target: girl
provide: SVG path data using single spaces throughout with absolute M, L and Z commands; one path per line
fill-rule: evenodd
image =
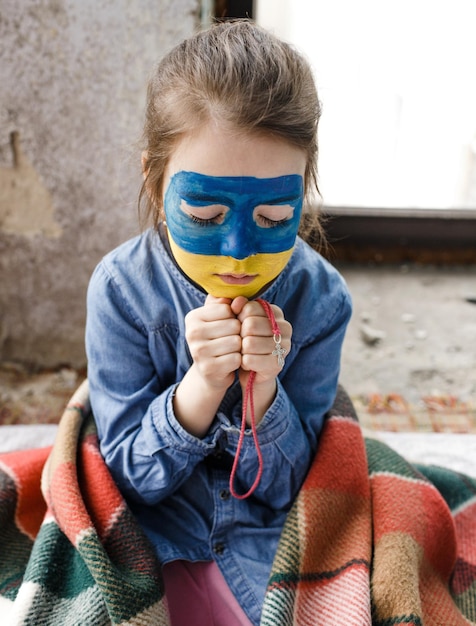
M 317 127 L 320 109 L 310 67 L 294 49 L 248 21 L 221 23 L 182 42 L 161 61 L 149 85 L 143 158 L 144 183 L 142 193 L 154 226 L 106 256 L 93 273 L 88 294 L 87 347 L 91 401 L 105 462 L 161 560 L 172 624 L 258 624 L 269 573 L 284 521 L 316 451 L 323 418 L 335 398 L 343 336 L 351 311 L 349 296 L 341 276 L 297 235 L 305 196 L 316 189 Z

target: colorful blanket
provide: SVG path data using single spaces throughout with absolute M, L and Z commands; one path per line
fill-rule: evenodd
M 272 570 L 263 607 L 261 626 L 330 626 L 397 625 L 454 626 L 476 624 L 476 480 L 436 467 L 414 467 L 379 441 L 363 438 L 352 404 L 341 389 L 334 406 L 327 417 L 318 453 L 286 522 Z M 86 381 L 73 397 L 62 418 L 54 447 L 0 455 L 0 624 L 13 625 L 101 626 L 108 624 L 165 625 L 169 623 L 159 563 L 112 480 L 100 456 L 94 422 L 88 408 Z

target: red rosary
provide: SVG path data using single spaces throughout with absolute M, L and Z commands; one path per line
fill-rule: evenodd
M 257 434 L 254 410 L 253 393 L 253 388 L 256 372 L 251 370 L 247 383 L 243 400 L 240 433 L 237 449 L 230 476 L 229 488 L 232 495 L 238 499 L 244 499 L 250 496 L 259 484 L 263 471 L 263 460 Z M 236 492 L 234 487 L 235 477 L 244 440 L 246 425 L 246 416 L 248 404 L 250 407 L 250 417 L 252 434 L 257 453 L 258 461 L 258 469 L 256 477 L 252 485 L 246 493 L 240 495 Z M 275 345 L 272 355 L 277 356 L 280 367 L 284 367 L 284 356 L 287 352 L 281 345 L 281 333 L 270 304 L 262 299 L 256 299 L 261 305 L 265 311 L 271 324 L 273 333 L 273 338 Z

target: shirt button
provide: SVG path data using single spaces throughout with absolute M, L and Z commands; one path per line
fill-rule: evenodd
M 214 554 L 221 555 L 223 554 L 225 549 L 225 545 L 222 543 L 216 543 L 213 547 Z
M 230 492 L 226 489 L 222 489 L 221 491 L 220 489 L 219 495 L 220 499 L 225 501 L 229 499 L 230 495 Z

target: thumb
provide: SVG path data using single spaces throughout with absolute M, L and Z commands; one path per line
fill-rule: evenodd
M 222 298 L 216 297 L 210 294 L 208 294 L 205 301 L 205 305 L 221 303 L 222 304 L 231 304 L 232 300 L 229 298 Z
M 243 296 L 238 296 L 238 297 L 234 299 L 231 303 L 231 307 L 234 314 L 237 316 L 241 313 L 242 310 L 245 305 L 249 300 Z

